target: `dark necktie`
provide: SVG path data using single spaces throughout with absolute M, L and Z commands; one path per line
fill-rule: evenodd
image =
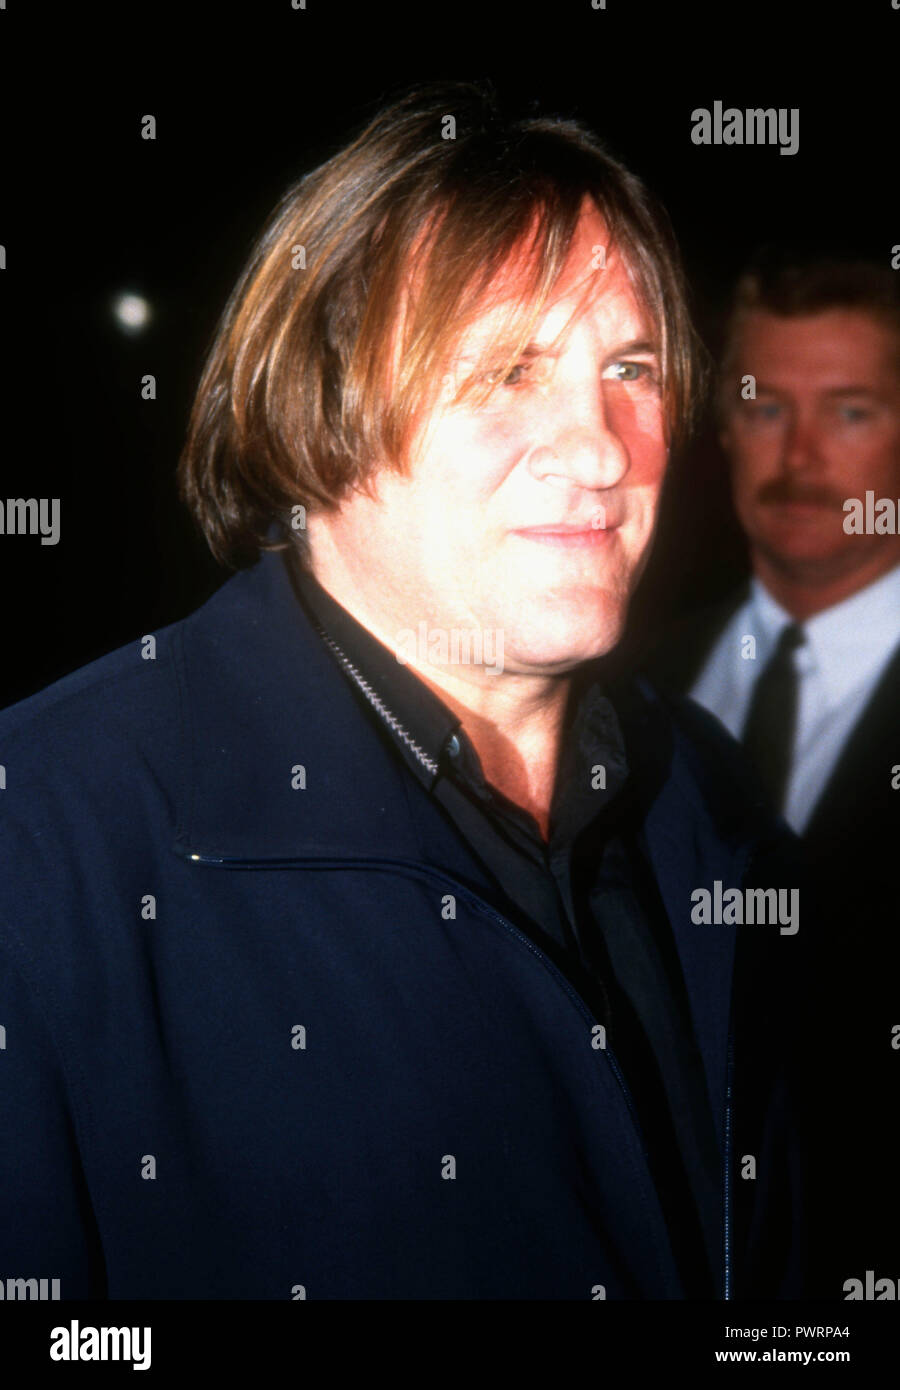
M 782 810 L 790 768 L 797 712 L 797 677 L 793 661 L 793 651 L 805 642 L 805 634 L 801 625 L 790 622 L 781 632 L 774 652 L 755 684 L 741 740 L 774 806 Z

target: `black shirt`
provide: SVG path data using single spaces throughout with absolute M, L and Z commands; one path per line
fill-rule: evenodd
M 498 887 L 503 914 L 535 941 L 571 981 L 607 1032 L 607 1045 L 620 1064 L 639 1120 L 676 1251 L 693 1297 L 717 1297 L 709 1267 L 722 1240 L 718 1206 L 709 1196 L 720 1191 L 718 1152 L 700 1055 L 693 1035 L 685 989 L 671 928 L 640 845 L 640 814 L 617 716 L 597 677 L 597 663 L 588 663 L 573 677 L 546 843 L 534 818 L 486 781 L 478 755 L 459 719 L 434 692 L 327 593 L 296 557 L 289 561 L 297 594 L 314 626 L 418 780 L 442 807 Z

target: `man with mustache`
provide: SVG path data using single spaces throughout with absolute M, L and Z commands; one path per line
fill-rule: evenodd
M 892 1127 L 900 1093 L 893 1027 L 900 1021 L 896 862 L 900 842 L 900 538 L 891 531 L 860 533 L 846 524 L 850 499 L 900 499 L 900 274 L 888 267 L 848 259 L 802 258 L 769 250 L 740 280 L 731 314 L 718 394 L 721 441 L 729 457 L 735 510 L 748 540 L 752 577 L 740 594 L 681 626 L 650 664 L 658 679 L 692 695 L 743 741 L 768 796 L 803 840 L 817 902 L 805 938 L 805 1012 L 797 1017 L 807 1054 L 807 1099 L 814 1157 L 811 1193 L 812 1263 L 822 1297 L 841 1297 L 843 1281 L 870 1267 L 886 1275 L 900 1261 Z

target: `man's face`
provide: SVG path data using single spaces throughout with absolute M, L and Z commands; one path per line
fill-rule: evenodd
M 885 548 L 886 537 L 845 534 L 843 501 L 864 496 L 866 489 L 895 500 L 900 494 L 900 377 L 895 336 L 875 318 L 861 311 L 840 309 L 803 317 L 784 318 L 761 311 L 752 312 L 742 326 L 734 376 L 752 375 L 756 381 L 756 400 L 733 401 L 721 439 L 732 462 L 732 485 L 736 509 L 756 555 L 797 582 L 826 583 L 872 564 L 874 551 Z
M 484 405 L 451 402 L 460 379 L 470 370 L 491 320 L 480 318 L 460 348 L 404 477 L 383 468 L 376 476 L 371 498 L 355 493 L 327 524 L 367 616 L 389 637 L 424 620 L 430 627 L 500 633 L 506 672 L 560 672 L 610 649 L 620 637 L 628 602 L 652 537 L 667 453 L 655 333 L 596 212 L 584 212 L 564 272 L 534 333 L 534 347 Z M 606 247 L 606 267 L 598 267 L 597 245 Z M 315 569 L 316 532 L 310 525 Z M 579 301 L 583 310 L 569 323 Z M 593 290 L 584 308 L 586 285 Z M 561 340 L 551 340 L 568 323 Z

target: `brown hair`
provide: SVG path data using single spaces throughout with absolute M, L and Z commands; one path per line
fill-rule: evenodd
M 667 217 L 641 184 L 576 120 L 530 115 L 516 120 L 503 114 L 489 84 L 447 83 L 412 90 L 381 112 L 341 151 L 289 188 L 274 209 L 224 310 L 199 383 L 179 468 L 179 489 L 219 562 L 236 568 L 254 562 L 261 549 L 282 549 L 292 541 L 291 507 L 334 509 L 350 488 L 364 486 L 377 463 L 401 469 L 412 431 L 437 394 L 444 366 L 513 254 L 523 255 L 525 288 L 487 350 L 507 354 L 507 372 L 515 363 L 566 260 L 585 197 L 594 201 L 659 337 L 669 440 L 677 443 L 693 415 L 699 368 L 678 253 Z M 457 401 L 476 390 L 474 373 L 461 387 Z
M 897 362 L 900 369 L 900 275 L 884 264 L 839 253 L 801 253 L 785 247 L 769 246 L 759 252 L 740 277 L 735 288 L 727 321 L 717 395 L 719 418 L 724 419 L 732 402 L 732 389 L 742 328 L 747 317 L 756 310 L 783 317 L 805 317 L 836 310 L 855 310 L 867 314 L 895 333 L 898 349 Z

